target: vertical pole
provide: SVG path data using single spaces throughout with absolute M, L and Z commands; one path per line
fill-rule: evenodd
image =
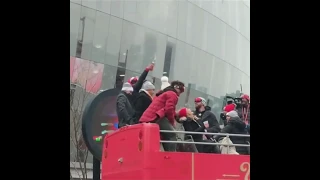
M 100 160 L 96 159 L 98 158 L 93 157 L 93 180 L 100 180 L 100 175 L 101 171 L 100 166 Z

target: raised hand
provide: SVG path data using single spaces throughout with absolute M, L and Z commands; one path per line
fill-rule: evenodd
M 149 71 L 153 71 L 153 70 L 155 63 L 153 62 L 145 68 L 147 69 L 145 70 Z

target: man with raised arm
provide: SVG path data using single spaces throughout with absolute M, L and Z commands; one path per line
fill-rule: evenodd
M 149 71 L 152 71 L 154 67 L 154 63 L 149 64 L 140 76 L 139 78 L 137 77 L 132 77 L 128 79 L 128 83 L 132 84 L 133 90 L 132 94 L 129 99 L 132 106 L 133 106 L 135 99 L 138 97 L 140 89 L 141 89 L 144 82 L 147 76 Z

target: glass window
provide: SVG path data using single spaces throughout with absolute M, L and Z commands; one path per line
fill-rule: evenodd
M 187 93 L 185 92 L 181 94 L 180 94 L 177 106 L 176 105 L 176 110 L 177 110 L 183 107 L 187 107 L 190 108 L 188 102 L 186 101 L 187 99 Z
M 96 9 L 105 13 L 110 14 L 111 1 L 109 0 L 95 0 L 96 2 Z
M 169 78 L 170 78 L 171 66 L 173 63 L 175 55 L 176 47 L 176 39 L 174 39 L 170 37 L 168 37 L 166 47 L 165 57 L 163 69 L 163 75 L 168 77 Z
M 104 63 L 107 61 L 106 56 L 107 43 L 109 27 L 110 16 L 104 13 L 97 11 L 96 14 L 96 19 L 94 31 L 93 40 L 92 56 L 91 59 L 97 62 Z
M 195 16 L 193 18 L 193 28 L 192 42 L 191 44 L 201 49 L 203 49 L 202 44 L 204 40 L 203 39 L 204 31 L 203 33 L 204 27 L 204 15 L 205 11 L 202 9 L 198 7 L 195 7 Z
M 96 9 L 97 5 L 96 7 L 97 0 L 82 0 L 82 5 L 86 7 L 88 7 L 92 9 Z
M 197 68 L 195 71 L 192 72 L 196 72 L 196 79 L 195 83 L 197 84 L 196 87 L 197 90 L 204 93 L 209 93 L 211 76 L 212 72 L 213 56 L 201 50 L 197 50 L 199 51 L 198 55 L 192 62 L 194 63 L 191 65 Z
M 233 28 L 235 29 L 236 25 L 235 26 L 236 22 L 235 24 L 237 9 L 236 8 L 237 1 L 230 1 L 229 3 L 228 1 L 229 8 L 227 14 L 228 12 L 228 17 L 227 15 L 229 25 Z
M 165 1 L 160 1 L 162 2 L 163 12 L 164 16 L 162 16 L 164 19 L 164 23 L 161 32 L 173 37 L 176 37 L 177 33 L 177 28 L 178 10 L 178 1 L 174 0 L 169 0 Z
M 250 76 L 250 42 L 243 36 L 239 35 L 241 43 L 239 45 L 239 49 L 241 49 L 241 53 L 239 53 L 239 69 L 243 71 L 247 76 Z
M 186 29 L 190 27 L 187 27 L 187 23 L 188 7 L 188 1 L 178 1 L 179 5 L 178 6 L 178 10 L 177 33 L 177 39 L 181 40 L 185 42 L 186 42 Z
M 243 2 L 249 9 L 250 7 L 250 0 L 243 0 Z
M 205 10 L 211 15 L 213 14 L 213 3 L 216 1 L 201 1 L 202 5 L 202 8 Z
M 194 29 L 196 28 L 195 25 L 197 21 L 196 16 L 196 6 L 193 4 L 188 2 L 187 5 L 187 19 L 186 36 L 186 42 L 190 44 L 193 44 L 193 38 L 197 38 L 196 37 L 194 33 L 195 32 Z
M 242 92 L 246 94 L 250 94 L 250 77 L 244 74 L 243 73 L 241 82 L 242 84 Z
M 102 87 L 101 89 L 105 90 L 114 88 L 115 86 L 116 88 L 116 82 L 117 76 L 116 78 L 117 72 L 117 67 L 108 65 L 104 65 L 104 68 L 102 80 Z
M 120 57 L 120 62 L 126 62 L 126 69 L 131 71 L 140 75 L 146 66 L 155 60 L 155 67 L 154 71 L 153 71 L 148 74 L 157 77 L 161 77 L 163 73 L 163 69 L 165 54 L 167 37 L 164 35 L 145 28 L 139 25 L 134 24 L 126 21 L 124 21 L 123 28 L 121 44 Z
M 124 3 L 126 1 L 112 0 L 111 1 L 111 10 L 110 8 L 111 15 L 113 15 L 120 18 L 123 18 L 123 13 L 124 7 L 123 9 Z
M 145 38 L 148 38 L 149 44 L 151 44 L 150 41 L 155 41 L 155 37 L 153 36 L 145 36 L 145 31 L 143 27 L 126 21 L 124 21 L 123 24 L 123 29 L 121 43 L 120 56 L 119 61 L 125 63 L 126 61 L 126 69 L 136 72 L 141 72 L 144 58 L 144 55 L 148 53 L 150 57 L 148 57 L 150 63 L 153 59 L 155 55 L 150 52 L 146 52 L 145 46 L 144 48 L 143 45 L 146 41 Z
M 116 66 L 118 66 L 119 56 L 121 56 L 120 51 L 121 38 L 122 30 L 122 20 L 118 18 L 111 16 L 110 19 L 110 24 L 108 33 L 106 59 L 105 63 L 109 65 Z
M 201 50 L 198 49 L 194 47 L 191 47 L 193 52 L 192 55 L 189 60 L 189 72 L 191 73 L 188 73 L 189 78 L 188 78 L 190 83 L 194 84 L 198 84 L 198 77 L 200 73 L 199 71 L 198 73 L 198 66 L 202 59 L 201 54 L 202 56 Z M 195 90 L 197 86 L 195 86 L 194 88 Z M 188 44 L 187 47 L 189 46 Z
M 230 78 L 229 65 L 224 61 L 218 58 L 214 57 L 213 58 L 212 71 L 210 85 L 209 94 L 215 97 L 218 97 L 225 96 L 227 92 L 229 83 Z
M 145 51 L 143 52 L 147 52 L 149 53 L 145 53 L 144 57 L 143 68 L 149 64 L 153 61 L 156 63 L 154 70 L 150 73 L 149 74 L 155 77 L 159 77 L 159 78 L 163 76 L 163 70 L 165 58 L 167 40 L 167 36 L 161 33 L 160 33 L 150 30 L 147 29 L 145 32 L 145 38 L 144 47 Z
M 77 4 L 71 3 L 70 4 L 70 56 L 76 56 L 77 41 L 78 35 L 78 31 L 80 18 L 81 6 Z
M 228 72 L 230 75 L 230 79 L 228 87 L 228 91 L 226 92 L 231 93 L 236 93 L 238 91 L 240 92 L 242 81 L 242 75 L 243 73 L 233 66 L 231 65 L 229 65 L 229 69 Z
M 240 45 L 242 45 L 243 36 L 240 33 L 235 30 L 234 30 L 236 33 L 236 47 L 235 52 L 236 50 L 236 56 L 234 60 L 234 64 L 233 65 L 239 69 L 240 69 L 240 66 L 243 60 L 242 59 L 243 55 L 242 57 L 244 47 Z
M 81 17 L 79 27 L 79 31 L 81 31 L 78 36 L 78 41 L 82 44 L 81 49 L 81 58 L 89 60 L 91 59 L 91 56 L 93 44 L 93 37 L 94 29 L 95 25 L 96 11 L 82 6 L 81 11 Z
M 134 22 L 138 24 L 142 23 L 141 22 L 139 23 L 137 17 L 139 13 L 138 10 L 138 4 L 139 2 L 132 0 L 130 1 L 124 1 L 123 10 L 124 15 L 124 19 L 129 21 Z
M 240 30 L 241 18 L 243 18 L 243 2 L 239 1 L 235 1 L 235 14 L 233 15 L 234 21 L 234 27 L 238 32 L 242 32 Z
M 249 77 L 250 75 L 250 43 L 247 39 L 243 38 L 242 45 L 243 45 L 242 48 L 243 52 L 242 50 L 242 55 L 243 57 L 240 65 L 240 69 L 245 72 Z
M 207 52 L 208 52 L 208 46 L 207 48 L 208 42 L 206 41 L 211 40 L 207 38 L 210 37 L 207 35 L 212 32 L 210 32 L 208 33 L 209 15 L 210 16 L 212 15 L 206 12 L 204 12 L 204 17 L 203 17 L 204 19 L 203 24 L 204 22 L 201 34 L 203 35 L 203 38 L 201 46 L 200 46 L 202 50 L 203 50 Z
M 189 83 L 189 75 L 193 73 L 190 72 L 192 72 L 190 68 L 191 59 L 192 59 L 194 51 L 194 47 L 191 46 L 181 41 L 177 41 L 176 48 L 175 59 L 172 64 L 170 70 L 170 79 L 175 80 L 179 80 L 185 83 L 185 84 Z
M 156 30 L 174 37 L 176 37 L 177 21 L 177 6 L 178 2 L 174 0 L 169 0 L 165 1 L 149 1 L 149 2 L 146 14 L 144 20 L 144 25 L 151 29 Z
M 72 2 L 76 3 L 80 5 L 82 0 L 70 0 L 70 2 Z
M 224 23 L 219 19 L 214 16 L 209 16 L 208 23 L 209 23 L 207 27 L 208 27 L 208 37 L 207 46 L 208 52 L 209 52 L 214 55 L 221 59 L 225 59 L 226 49 L 230 49 L 228 48 L 230 47 L 226 46 L 226 31 L 227 25 Z
M 239 16 L 237 18 L 237 24 L 239 27 L 239 32 L 242 34 L 244 34 L 245 29 L 245 25 L 247 25 L 243 22 L 245 17 L 245 12 L 244 12 L 246 8 L 244 4 L 245 3 L 240 3 L 239 6 L 238 14 Z
M 245 24 L 244 28 L 245 26 L 243 34 L 246 38 L 247 37 L 248 40 L 250 40 L 250 8 L 246 7 L 245 6 L 244 15 L 243 23 Z
M 227 26 L 226 46 L 226 56 L 225 60 L 231 64 L 235 66 L 236 66 L 237 62 L 237 57 L 238 53 L 237 48 L 237 41 L 238 41 L 237 37 L 238 33 L 233 29 L 229 26 Z
M 226 23 L 229 24 L 228 18 L 229 12 L 228 14 L 229 10 L 229 6 L 230 2 L 225 0 L 222 0 L 220 6 L 221 10 L 220 19 Z

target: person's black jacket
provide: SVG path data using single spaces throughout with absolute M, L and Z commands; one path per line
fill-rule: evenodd
M 204 111 L 203 112 L 195 111 L 195 115 L 199 118 L 200 118 L 200 122 L 204 124 L 207 123 L 209 124 L 209 126 L 208 128 L 202 127 L 205 128 L 208 132 L 215 133 L 219 133 L 221 129 L 217 119 L 215 115 L 211 112 L 211 108 L 208 106 L 206 106 Z
M 182 123 L 183 126 L 185 131 L 200 132 L 204 132 L 204 126 L 202 122 L 201 121 L 197 121 L 190 119 L 192 118 L 190 118 L 188 116 L 186 121 L 182 121 L 178 120 L 179 123 Z M 193 139 L 193 140 L 197 142 L 202 141 L 202 135 L 200 134 L 185 134 L 187 135 L 191 135 Z
M 246 125 L 239 117 L 231 117 L 227 124 L 221 131 L 221 133 L 236 134 L 247 134 Z M 231 140 L 233 144 L 248 144 L 249 138 L 247 137 L 242 137 L 230 136 L 230 140 Z M 242 147 L 236 146 L 236 151 L 240 154 L 247 154 L 247 147 Z M 223 137 L 225 137 L 226 136 L 216 135 L 213 137 L 218 141 Z
M 142 115 L 147 108 L 148 108 L 152 101 L 151 97 L 145 91 L 141 90 L 137 97 L 135 101 L 134 100 L 135 113 L 133 117 L 133 124 L 135 124 L 139 123 L 139 120 Z
M 120 128 L 126 125 L 128 125 L 132 124 L 132 117 L 134 114 L 134 110 L 133 110 L 129 100 L 128 97 L 130 97 L 130 95 L 127 95 L 125 92 L 121 91 L 117 97 L 116 104 L 116 109 L 118 117 L 119 125 L 118 123 L 118 128 Z
M 130 99 L 129 98 L 131 104 L 134 109 L 135 109 L 134 104 L 134 103 L 136 99 L 139 95 L 139 92 L 142 87 L 143 84 L 147 76 L 149 71 L 148 70 L 144 70 L 143 72 L 138 79 L 138 82 L 137 80 L 136 84 L 133 85 L 133 91 L 131 96 Z

